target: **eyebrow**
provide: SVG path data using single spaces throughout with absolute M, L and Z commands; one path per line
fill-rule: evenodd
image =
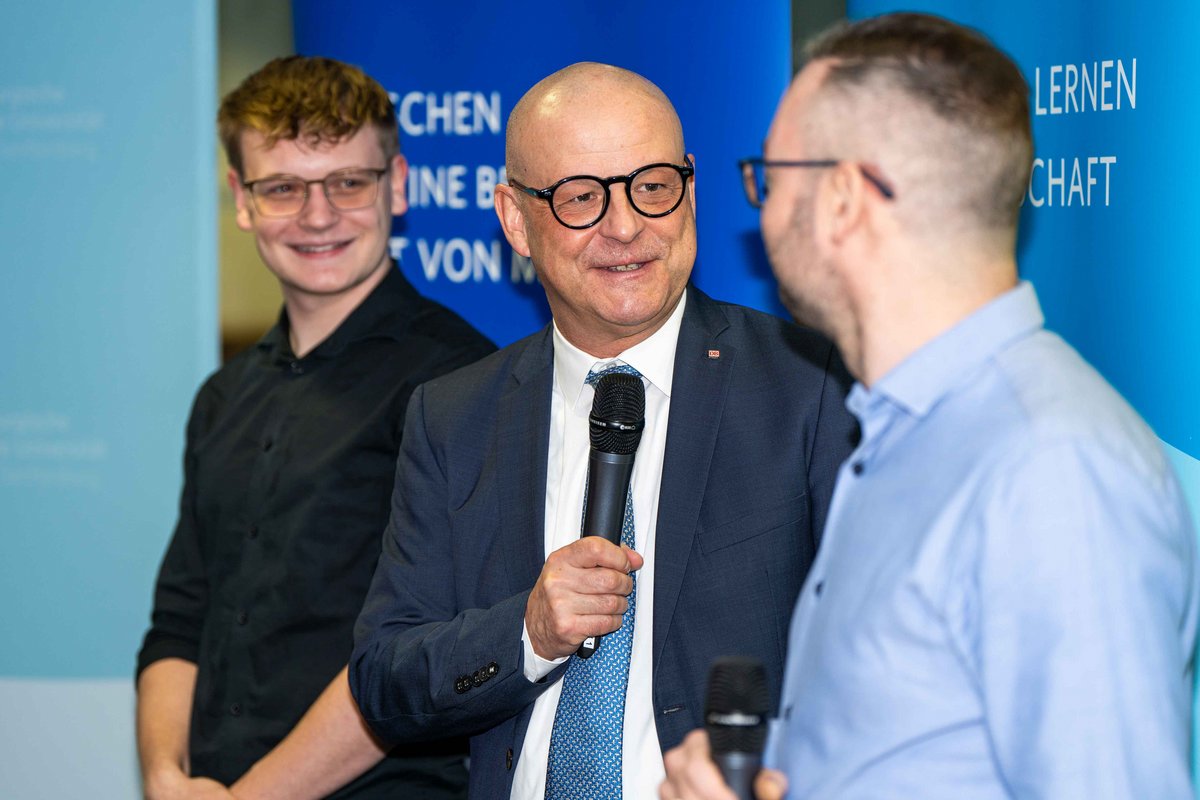
M 320 178 L 312 178 L 311 181 L 318 181 L 341 172 L 362 170 L 371 171 L 385 170 L 389 167 L 380 168 L 359 166 L 350 166 L 346 167 L 341 167 L 330 171 Z M 301 180 L 309 180 L 303 176 L 295 173 L 285 172 L 277 172 L 257 178 L 252 181 L 245 181 L 248 183 L 266 180 L 284 178 L 295 178 Z

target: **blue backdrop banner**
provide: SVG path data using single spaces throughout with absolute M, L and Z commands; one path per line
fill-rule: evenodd
M 682 118 L 687 149 L 695 154 L 699 249 L 696 283 L 716 297 L 781 312 L 757 233 L 757 216 L 743 199 L 735 159 L 755 153 L 790 74 L 790 4 L 784 0 L 737 5 L 721 0 L 670 0 L 656 4 L 619 0 L 601 5 L 520 0 L 503 3 L 398 3 L 370 0 L 332 5 L 318 0 L 293 0 L 296 45 L 299 53 L 334 57 L 360 65 L 383 84 L 396 99 L 403 149 L 411 164 L 409 187 L 411 211 L 395 230 L 392 249 L 418 289 L 456 309 L 502 345 L 528 334 L 549 321 L 543 293 L 528 263 L 512 256 L 492 209 L 492 186 L 504 177 L 504 125 L 513 105 L 530 86 L 555 70 L 578 61 L 600 61 L 632 69 L 652 80 L 672 98 Z

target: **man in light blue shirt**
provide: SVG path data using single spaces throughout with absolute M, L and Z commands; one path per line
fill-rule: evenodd
M 762 209 L 762 231 L 786 301 L 798 318 L 832 335 L 858 381 L 847 403 L 862 425 L 862 442 L 841 469 L 822 543 L 793 615 L 783 699 L 756 789 L 760 798 L 881 798 L 1190 798 L 1189 739 L 1198 591 L 1197 547 L 1181 491 L 1152 432 L 1114 390 L 1067 344 L 1045 329 L 1033 286 L 1018 282 L 1014 252 L 1017 217 L 1032 154 L 1026 86 L 1016 66 L 981 35 L 937 18 L 899 13 L 835 29 L 810 47 L 810 60 L 781 103 L 761 158 L 745 162 L 747 196 Z M 705 736 L 694 732 L 668 759 L 661 798 L 733 798 L 709 760 Z

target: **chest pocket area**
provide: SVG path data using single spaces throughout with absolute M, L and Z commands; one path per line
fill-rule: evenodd
M 709 526 L 702 525 L 699 535 L 700 548 L 703 553 L 710 554 L 735 545 L 785 529 L 803 532 L 807 537 L 808 500 L 806 491 L 763 507 L 747 509 L 733 517 Z M 787 537 L 791 544 L 795 546 L 794 537 Z

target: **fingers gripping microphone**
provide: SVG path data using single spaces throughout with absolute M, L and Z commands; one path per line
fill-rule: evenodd
M 706 729 L 710 739 L 712 755 L 724 779 L 740 800 L 753 800 L 753 781 L 759 770 L 767 732 L 766 721 L 769 703 L 764 666 L 756 659 L 741 657 L 725 657 L 714 662 L 710 672 L 705 715 Z
M 591 447 L 581 536 L 600 536 L 615 544 L 620 544 L 625 508 L 635 456 L 645 422 L 645 389 L 641 377 L 619 373 L 611 373 L 601 377 L 596 384 L 593 405 L 589 420 Z M 599 646 L 600 636 L 584 639 L 577 652 L 580 658 L 589 658 Z

